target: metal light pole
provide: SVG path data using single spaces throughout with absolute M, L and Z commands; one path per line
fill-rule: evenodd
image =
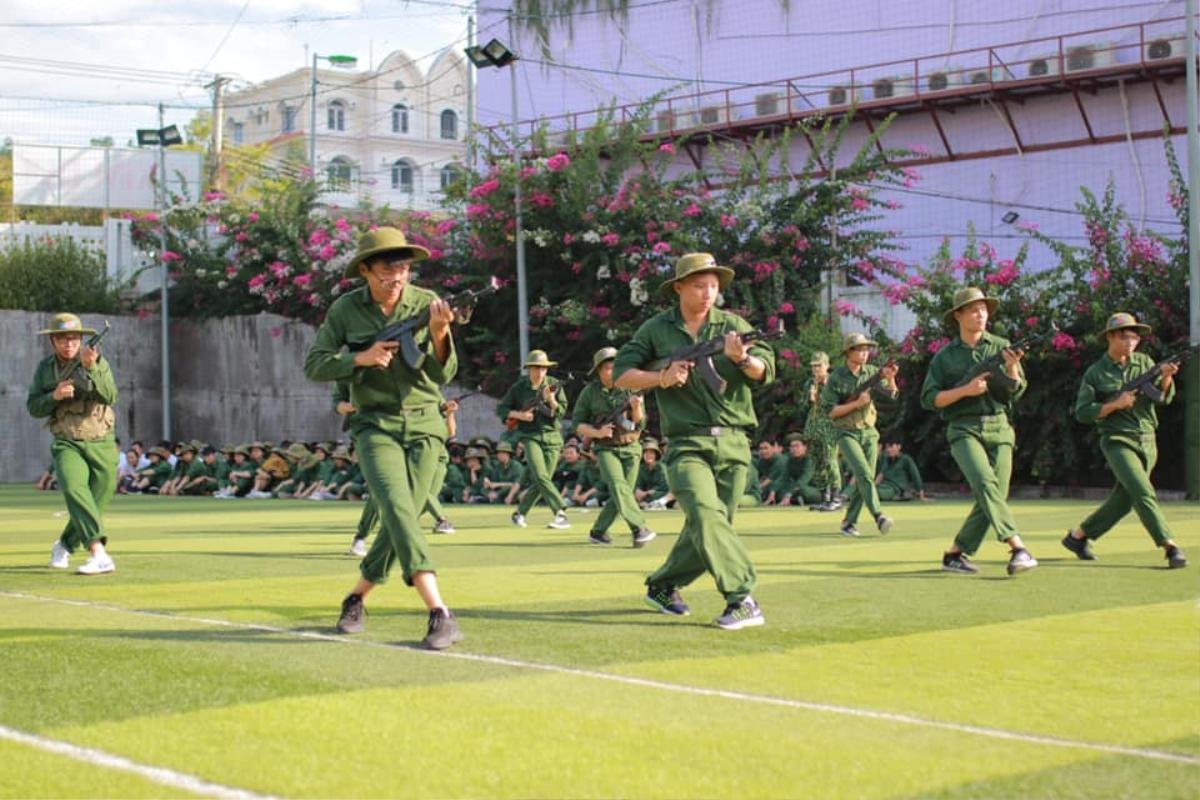
M 162 440 L 171 441 L 171 391 L 170 368 L 169 319 L 169 264 L 163 257 L 166 251 L 167 177 L 165 165 L 164 107 L 160 102 L 158 106 L 159 186 L 160 209 L 159 228 L 159 255 L 162 267 L 160 300 L 161 310 L 161 326 L 160 341 L 162 384 L 161 391 L 162 415 Z
M 312 61 L 311 74 L 310 101 L 309 158 L 310 168 L 315 181 L 317 170 L 316 145 L 317 105 L 317 90 L 318 84 L 317 67 L 319 58 L 329 62 L 332 66 L 342 68 L 353 68 L 357 62 L 357 57 L 345 55 L 336 55 L 322 56 L 314 52 Z
M 1198 127 L 1196 15 L 1197 11 L 1197 0 L 1186 0 L 1186 63 L 1187 129 L 1189 219 L 1188 242 L 1189 298 L 1189 340 L 1192 345 L 1200 344 L 1200 246 L 1200 135 Z M 1200 501 L 1200 357 L 1189 360 L 1184 383 L 1186 392 L 1184 444 L 1186 493 L 1189 500 Z

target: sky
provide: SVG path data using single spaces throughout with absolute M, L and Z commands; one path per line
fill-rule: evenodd
M 468 13 L 473 4 L 462 0 L 211 0 L 202 2 L 171 0 L 4 0 L 0 5 L 0 139 L 43 144 L 87 144 L 94 137 L 112 136 L 116 145 L 125 145 L 138 127 L 157 127 L 157 103 L 165 103 L 165 123 L 185 124 L 201 108 L 211 107 L 211 96 L 204 86 L 217 74 L 233 78 L 232 91 L 301 68 L 311 68 L 311 53 L 356 55 L 360 70 L 379 63 L 393 50 L 403 50 L 425 67 L 446 47 L 465 47 Z

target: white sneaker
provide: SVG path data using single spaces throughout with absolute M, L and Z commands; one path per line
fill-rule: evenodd
M 246 495 L 248 498 L 257 499 L 270 499 L 274 496 L 269 492 L 257 490 L 253 490 Z
M 646 510 L 659 511 L 666 510 L 666 504 L 661 499 L 657 499 L 646 504 Z
M 434 534 L 452 534 L 456 532 L 456 529 L 452 523 L 447 519 L 443 519 L 437 523 L 433 530 Z
M 546 527 L 561 530 L 571 528 L 571 525 L 564 511 L 559 511 L 552 521 Z
M 526 529 L 527 525 L 524 515 L 518 512 L 514 512 L 511 517 L 512 524 L 517 527 Z
M 70 552 L 63 546 L 59 540 L 56 540 L 53 545 L 49 565 L 50 568 L 59 569 L 65 569 L 69 568 L 69 564 Z
M 361 557 L 365 556 L 367 552 L 367 547 L 365 539 L 355 539 L 352 544 L 348 552 L 349 555 Z
M 78 568 L 77 574 L 86 575 L 96 575 L 115 571 L 115 564 L 111 557 L 105 552 L 101 552 L 91 556 L 87 562 Z

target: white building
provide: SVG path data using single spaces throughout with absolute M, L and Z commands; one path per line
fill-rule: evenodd
M 316 170 L 330 189 L 322 197 L 329 204 L 354 205 L 361 198 L 396 208 L 431 209 L 437 207 L 441 190 L 453 179 L 465 156 L 467 105 L 467 69 L 462 55 L 447 49 L 423 72 L 402 50 L 391 53 L 375 69 L 367 71 L 332 69 L 322 61 L 317 70 L 315 130 Z M 270 143 L 273 157 L 279 161 L 290 148 L 307 156 L 311 145 L 313 69 L 299 69 L 226 97 L 223 116 L 225 141 L 232 145 Z

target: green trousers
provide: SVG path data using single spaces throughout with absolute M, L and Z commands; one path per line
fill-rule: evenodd
M 792 498 L 793 505 L 797 499 L 801 499 L 806 504 L 810 505 L 820 503 L 822 499 L 820 490 L 811 485 L 799 485 L 791 488 L 786 494 Z
M 874 427 L 859 430 L 839 430 L 838 446 L 855 480 L 849 491 L 849 502 L 845 515 L 845 520 L 852 524 L 856 523 L 864 504 L 873 518 L 877 517 L 882 511 L 874 480 L 878 450 L 879 433 Z
M 975 502 L 955 538 L 954 544 L 960 551 L 972 556 L 978 549 L 990 527 L 994 530 L 999 541 L 1006 541 L 1019 532 L 1006 501 L 1009 489 L 1015 440 L 1015 434 L 1005 415 L 951 421 L 946 432 L 952 456 L 970 487 Z
M 641 448 L 637 443 L 622 447 L 596 447 L 597 468 L 608 490 L 608 499 L 592 527 L 592 532 L 605 532 L 619 516 L 629 527 L 634 534 L 645 525 L 645 517 L 634 496 L 633 489 L 641 460 Z
M 377 536 L 360 565 L 362 577 L 373 583 L 384 583 L 396 560 L 400 563 L 405 584 L 411 585 L 414 572 L 434 571 L 426 540 L 418 520 L 418 515 L 430 490 L 443 444 L 435 437 L 425 436 L 404 440 L 403 434 L 386 432 L 376 428 L 365 428 L 356 432 L 355 441 L 360 467 L 380 519 L 381 535 Z
M 427 498 L 422 513 L 429 512 L 434 518 L 438 522 L 446 518 L 445 514 L 439 499 L 440 491 L 446 477 L 449 461 L 449 456 L 443 445 L 442 452 L 438 459 L 436 470 L 431 482 Z
M 684 436 L 672 438 L 666 465 L 670 487 L 685 515 L 684 525 L 664 564 L 645 579 L 646 586 L 684 587 L 706 572 L 713 576 L 718 590 L 729 603 L 740 602 L 750 595 L 756 584 L 756 573 L 747 551 L 733 527 L 734 514 L 745 489 L 749 465 L 749 443 L 744 434 L 734 431 L 720 437 Z
M 555 514 L 563 510 L 565 506 L 556 487 L 551 480 L 551 476 L 557 464 L 562 445 L 545 443 L 537 439 L 529 438 L 523 440 L 525 451 L 525 462 L 527 466 L 531 483 L 529 488 L 518 507 L 518 513 L 526 516 L 540 497 Z
M 1157 459 L 1157 446 L 1153 435 L 1142 436 L 1138 444 L 1126 440 L 1105 438 L 1101 443 L 1101 449 L 1117 483 L 1106 501 L 1079 525 L 1088 539 L 1098 539 L 1118 523 L 1130 510 L 1134 511 L 1156 545 L 1160 547 L 1173 537 L 1160 510 L 1150 476 Z
M 71 553 L 80 548 L 88 549 L 94 541 L 104 536 L 103 513 L 116 490 L 117 476 L 116 450 L 113 438 L 88 441 L 55 438 L 50 448 L 57 479 L 67 507 L 69 520 L 60 537 L 61 544 Z
M 379 513 L 372 496 L 365 501 L 356 529 L 355 540 L 365 540 L 375 531 L 379 524 Z
M 915 495 L 911 490 L 896 483 L 885 480 L 877 486 L 877 492 L 881 500 L 888 501 L 896 501 L 911 500 Z
M 836 492 L 841 490 L 841 473 L 837 461 L 837 430 L 818 408 L 814 407 L 810 412 L 804 428 L 804 433 L 809 449 L 808 454 L 814 464 L 812 483 L 819 491 L 826 490 Z

